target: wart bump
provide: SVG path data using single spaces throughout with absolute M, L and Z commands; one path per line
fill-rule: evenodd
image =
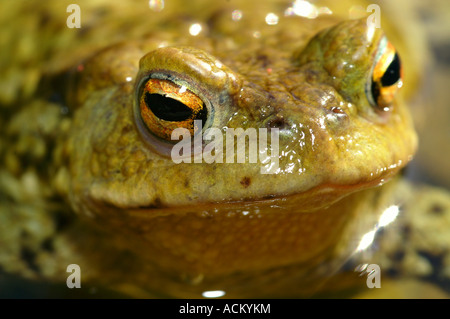
M 240 182 L 241 186 L 242 184 L 244 188 L 248 188 L 249 187 L 251 183 L 251 179 L 248 177 L 244 177 Z

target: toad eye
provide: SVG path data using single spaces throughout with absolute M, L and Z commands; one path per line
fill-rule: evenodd
M 208 110 L 203 100 L 196 94 L 190 90 L 184 85 L 179 85 L 169 80 L 156 78 L 150 78 L 141 85 L 139 96 L 139 110 L 141 118 L 148 130 L 154 135 L 167 141 L 171 141 L 171 132 L 177 128 L 183 128 L 188 129 L 192 137 L 200 128 L 195 124 L 194 120 L 201 120 L 204 126 L 208 116 Z
M 384 37 L 380 43 L 379 49 L 375 57 L 375 61 L 370 80 L 368 84 L 367 95 L 370 104 L 383 110 L 388 110 L 393 101 L 395 95 L 402 85 L 402 70 L 400 58 L 393 45 Z

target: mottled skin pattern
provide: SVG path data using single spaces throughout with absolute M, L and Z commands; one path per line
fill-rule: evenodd
M 289 47 L 280 49 L 288 56 L 273 56 L 278 62 L 275 66 L 267 55 L 266 67 L 260 66 L 259 75 L 271 67 L 270 75 L 254 77 L 239 68 L 239 61 L 225 59 L 232 53 L 219 51 L 221 68 L 216 66 L 219 59 L 198 48 L 167 47 L 156 50 L 129 45 L 111 48 L 84 65 L 84 71 L 80 72 L 80 111 L 76 113 L 66 153 L 72 154 L 70 171 L 73 196 L 121 207 L 175 206 L 209 202 L 241 200 L 300 193 L 325 185 L 329 188 L 325 193 L 334 193 L 334 188 L 343 185 L 358 188 L 393 175 L 410 160 L 415 148 L 415 140 L 410 121 L 401 103 L 393 105 L 391 112 L 377 112 L 367 101 L 365 87 L 381 31 L 377 32 L 370 47 L 365 41 L 366 23 L 365 19 L 342 25 L 339 29 L 317 40 L 321 44 L 311 43 L 307 50 L 293 57 Z M 262 175 L 258 165 L 226 165 L 220 164 L 202 165 L 178 164 L 154 151 L 150 142 L 143 141 L 134 123 L 133 108 L 135 97 L 134 87 L 149 70 L 161 70 L 178 74 L 196 89 L 204 92 L 215 109 L 213 126 L 218 127 L 277 127 L 281 129 L 280 148 L 280 170 L 275 174 Z M 252 181 L 250 187 L 242 187 L 241 182 L 246 177 Z M 350 42 L 346 36 L 350 29 L 355 35 Z M 350 60 L 363 47 L 359 60 Z M 206 38 L 204 48 L 214 52 Z M 375 136 L 377 152 L 372 151 Z M 125 77 L 132 77 L 134 81 L 126 82 Z M 325 46 L 325 55 L 321 51 L 320 45 Z M 106 124 L 99 126 L 93 124 L 99 121 Z M 142 56 L 140 69 L 136 66 Z M 255 64 L 251 71 L 259 70 Z M 278 185 L 274 192 L 274 182 Z M 295 47 L 303 46 L 297 42 Z M 153 50 L 145 56 L 147 50 Z
M 388 111 L 379 110 L 367 101 L 366 88 L 382 34 L 379 28 L 370 33 L 365 19 L 342 22 L 338 17 L 325 15 L 313 20 L 296 17 L 281 20 L 275 29 L 261 21 L 260 29 L 264 37 L 248 37 L 238 32 L 255 26 L 254 20 L 242 20 L 237 31 L 234 24 L 221 22 L 231 12 L 224 10 L 216 12 L 207 29 L 195 37 L 182 36 L 174 32 L 157 32 L 103 49 L 72 69 L 66 99 L 71 117 L 62 116 L 55 128 L 59 132 L 52 144 L 49 192 L 64 199 L 82 220 L 87 220 L 110 234 L 99 237 L 88 232 L 83 240 L 107 248 L 105 255 L 113 255 L 117 244 L 117 256 L 133 251 L 129 261 L 108 272 L 103 270 L 115 264 L 110 259 L 86 276 L 94 282 L 108 282 L 107 278 L 98 279 L 98 275 L 112 273 L 113 281 L 128 281 L 144 290 L 174 296 L 199 296 L 203 290 L 224 289 L 232 296 L 275 295 L 287 290 L 289 296 L 313 291 L 325 274 L 335 270 L 355 249 L 362 234 L 372 227 L 385 204 L 384 187 L 371 188 L 385 184 L 411 160 L 416 148 L 416 138 L 406 105 L 398 95 Z M 135 121 L 140 80 L 155 70 L 172 74 L 189 84 L 189 89 L 206 97 L 214 108 L 213 126 L 225 132 L 225 128 L 280 128 L 279 169 L 276 174 L 260 174 L 261 164 L 175 164 L 160 145 L 155 144 Z M 76 248 L 77 254 L 89 261 L 93 248 L 84 250 Z M 127 274 L 132 264 L 142 265 L 136 275 Z M 65 256 L 56 259 L 70 261 L 70 248 Z M 48 278 L 62 278 L 50 272 Z
M 120 45 L 104 51 L 92 60 L 85 62 L 79 75 L 77 109 L 63 153 L 68 155 L 61 169 L 65 172 L 68 198 L 78 214 L 92 216 L 99 224 L 108 225 L 129 233 L 128 241 L 135 237 L 148 258 L 166 271 L 189 272 L 207 277 L 228 275 L 234 272 L 260 270 L 307 261 L 328 248 L 340 236 L 353 210 L 343 211 L 341 207 L 322 209 L 350 193 L 385 182 L 409 161 L 415 149 L 415 136 L 404 105 L 396 101 L 389 112 L 378 111 L 368 104 L 365 89 L 381 34 L 379 29 L 368 42 L 366 19 L 343 23 L 316 38 L 304 49 L 305 41 L 292 41 L 273 44 L 276 50 L 264 47 L 264 54 L 257 43 L 246 43 L 252 50 L 246 53 L 260 58 L 249 68 L 248 57 L 234 54 L 236 47 L 230 50 L 217 45 L 209 35 L 194 47 L 170 46 L 162 48 L 146 47 L 146 42 Z M 141 135 L 136 125 L 133 110 L 137 92 L 136 87 L 149 71 L 171 72 L 187 82 L 193 90 L 201 91 L 214 107 L 213 127 L 277 127 L 281 129 L 280 148 L 280 169 L 276 174 L 262 175 L 258 164 L 176 164 Z M 308 26 L 302 21 L 294 28 L 299 35 Z

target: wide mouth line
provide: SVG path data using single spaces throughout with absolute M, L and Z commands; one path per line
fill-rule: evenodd
M 142 216 L 152 217 L 203 211 L 214 211 L 215 207 L 219 206 L 232 209 L 239 205 L 240 209 L 245 209 L 245 207 L 264 207 L 272 205 L 276 205 L 281 207 L 287 202 L 298 199 L 305 198 L 305 210 L 299 209 L 298 213 L 308 213 L 331 205 L 345 197 L 353 193 L 380 186 L 390 181 L 396 172 L 389 172 L 370 181 L 364 181 L 348 185 L 325 183 L 302 192 L 287 194 L 267 195 L 267 198 L 253 198 L 237 200 L 203 202 L 173 206 L 169 206 L 162 203 L 145 206 L 132 207 L 123 210 L 132 215 L 136 214 Z M 151 214 L 143 214 L 145 212 L 151 212 Z M 314 200 L 307 200 L 314 197 Z

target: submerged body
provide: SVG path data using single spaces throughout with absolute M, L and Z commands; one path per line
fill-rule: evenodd
M 287 12 L 273 4 L 259 7 L 246 16 L 254 8 L 247 3 L 238 13 L 232 6 L 204 12 L 198 21 L 195 14 L 180 17 L 175 8 L 162 18 L 150 11 L 154 22 L 135 12 L 135 28 L 150 30 L 130 34 L 130 39 L 88 54 L 81 47 L 79 55 L 86 58 L 76 62 L 62 88 L 55 84 L 63 77 L 50 67 L 50 82 L 42 81 L 42 90 L 10 120 L 6 130 L 3 181 L 18 180 L 17 186 L 32 189 L 30 196 L 15 194 L 12 186 L 6 187 L 4 225 L 12 225 L 6 242 L 18 237 L 33 253 L 33 267 L 27 262 L 12 267 L 11 272 L 23 272 L 25 276 L 61 280 L 68 264 L 80 264 L 86 281 L 116 287 L 134 287 L 159 296 L 198 297 L 206 290 L 225 290 L 228 297 L 274 296 L 304 296 L 312 293 L 356 251 L 363 235 L 375 227 L 381 213 L 389 206 L 389 181 L 412 159 L 417 142 L 408 110 L 397 91 L 402 85 L 402 72 L 397 51 L 381 30 L 367 23 L 367 18 L 345 21 L 337 15 L 321 14 L 313 20 L 288 13 L 275 23 L 267 17 L 267 12 Z M 269 174 L 261 174 L 268 162 L 246 163 L 177 163 L 170 157 L 172 129 L 179 127 L 198 135 L 193 119 L 201 119 L 204 129 L 217 128 L 224 135 L 231 128 L 277 129 L 279 133 L 277 167 Z M 68 210 L 74 211 L 80 221 L 69 216 L 70 224 L 61 230 L 53 220 L 61 219 Z M 36 150 L 27 139 L 36 135 L 45 141 L 42 153 Z M 24 254 L 11 244 L 3 264 Z M 64 95 L 63 105 L 51 102 L 43 91 Z M 182 119 L 171 115 L 182 107 L 189 107 Z M 14 221 L 14 216 L 32 220 L 30 224 Z M 29 134 L 18 151 L 20 137 Z M 188 29 L 199 22 L 200 31 Z M 61 70 L 70 64 L 64 60 Z M 34 118 L 39 120 L 24 128 Z

